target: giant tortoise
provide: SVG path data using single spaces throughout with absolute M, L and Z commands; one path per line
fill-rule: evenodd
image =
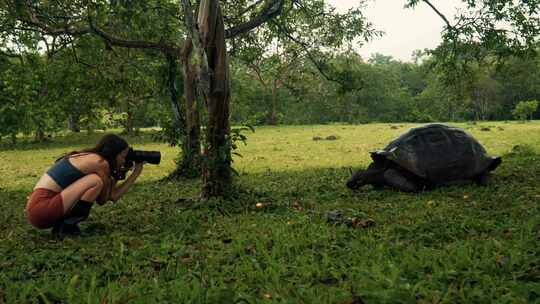
M 390 186 L 406 192 L 416 192 L 426 190 L 441 185 L 445 185 L 470 181 L 482 185 L 486 185 L 489 179 L 490 174 L 502 161 L 500 157 L 491 157 L 477 140 L 460 128 L 438 123 L 434 123 L 411 129 L 396 139 L 392 141 L 382 150 L 371 152 L 372 162 L 366 170 L 361 170 L 354 174 L 346 183 L 347 187 L 355 189 L 367 184 L 377 187 Z

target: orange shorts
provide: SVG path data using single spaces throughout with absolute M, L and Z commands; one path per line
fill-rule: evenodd
M 37 228 L 43 229 L 52 227 L 55 223 L 64 216 L 63 200 L 59 192 L 56 192 L 49 189 L 41 188 L 36 188 L 31 194 L 26 206 L 26 212 L 28 220 L 31 224 Z

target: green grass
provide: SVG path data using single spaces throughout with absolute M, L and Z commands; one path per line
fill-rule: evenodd
M 262 127 L 249 135 L 248 144 L 239 148 L 243 158 L 236 158 L 234 166 L 241 174 L 236 180 L 239 190 L 235 200 L 198 204 L 199 180 L 188 180 L 177 183 L 159 181 L 173 170 L 177 149 L 151 141 L 149 134 L 127 140 L 137 148 L 162 150 L 163 160 L 160 166 L 146 165 L 137 184 L 118 203 L 95 207 L 88 221 L 80 225 L 86 236 L 60 240 L 52 238 L 48 230 L 36 230 L 27 223 L 23 212 L 26 198 L 37 179 L 59 154 L 94 144 L 99 135 L 70 135 L 45 144 L 23 144 L 13 149 L 1 147 L 0 155 L 0 303 L 357 303 L 431 303 L 540 303 L 540 122 L 524 123 L 489 122 L 478 124 L 459 124 L 475 136 L 491 154 L 504 156 L 490 187 L 458 186 L 442 188 L 427 193 L 409 194 L 389 190 L 379 191 L 368 188 L 353 193 L 343 186 L 351 168 L 365 168 L 369 162 L 369 151 L 380 147 L 415 124 L 395 124 L 396 130 L 388 124 Z M 375 225 L 367 228 L 355 228 L 327 223 L 326 213 L 339 208 L 348 216 L 374 220 Z M 337 140 L 313 141 L 314 136 L 325 137 L 336 134 Z M 509 154 L 516 144 L 524 148 Z M 254 207 L 259 201 L 265 208 Z

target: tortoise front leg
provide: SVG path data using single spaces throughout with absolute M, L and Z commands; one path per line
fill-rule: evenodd
M 387 184 L 400 190 L 406 192 L 418 192 L 421 188 L 415 183 L 401 174 L 398 170 L 392 169 L 387 169 L 384 173 L 384 179 Z
M 485 172 L 481 174 L 480 174 L 474 178 L 474 181 L 477 185 L 482 186 L 487 186 L 489 183 L 492 177 L 490 172 Z

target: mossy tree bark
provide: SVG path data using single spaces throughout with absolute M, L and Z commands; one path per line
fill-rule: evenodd
M 232 183 L 231 168 L 231 152 L 229 116 L 230 92 L 229 71 L 225 40 L 225 33 L 223 19 L 219 1 L 213 0 L 203 0 L 199 3 L 197 25 L 195 22 L 191 5 L 188 0 L 182 0 L 186 23 L 192 43 L 194 56 L 190 56 L 186 66 L 190 64 L 197 68 L 197 87 L 199 96 L 204 106 L 206 116 L 203 146 L 202 176 L 203 182 L 201 197 L 206 198 L 224 196 L 230 191 Z

